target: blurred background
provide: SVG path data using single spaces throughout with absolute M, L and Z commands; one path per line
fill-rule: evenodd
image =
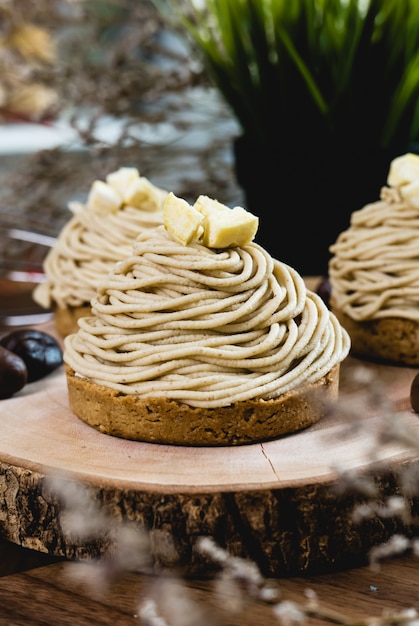
M 214 192 L 221 201 L 234 202 L 239 195 L 235 186 L 231 187 L 231 138 L 237 131 L 237 125 L 215 88 L 210 86 L 205 71 L 190 54 L 185 36 L 176 33 L 150 0 L 70 0 L 35 2 L 19 0 L 0 3 L 0 138 L 1 178 L 0 193 L 2 225 L 24 226 L 53 236 L 68 217 L 65 204 L 67 197 L 83 196 L 94 178 L 101 177 L 121 164 L 134 165 L 155 184 L 165 186 L 192 199 L 203 192 L 202 179 L 208 196 Z
M 149 0 L 48 0 L 35 3 L 29 0 L 0 1 L 0 324 L 12 325 L 42 321 L 46 315 L 32 301 L 31 294 L 34 284 L 42 279 L 42 260 L 62 227 L 72 217 L 67 205 L 70 200 L 85 200 L 92 182 L 121 166 L 134 166 L 154 183 L 192 202 L 203 192 L 231 206 L 244 202 L 233 172 L 232 139 L 237 132 L 238 125 L 216 88 L 212 86 L 203 67 L 191 54 L 185 35 L 176 31 L 170 19 Z
M 328 276 L 329 247 L 349 224 L 352 212 L 379 199 L 381 188 L 386 185 L 391 160 L 408 151 L 419 153 L 419 0 L 140 0 L 0 0 L 0 264 L 4 269 L 18 262 L 34 276 L 41 271 L 39 260 L 69 217 L 68 201 L 85 199 L 92 182 L 123 165 L 134 166 L 153 183 L 192 202 L 203 193 L 229 206 L 241 205 L 260 217 L 256 241 L 305 276 Z M 16 229 L 52 238 L 38 242 L 16 239 Z

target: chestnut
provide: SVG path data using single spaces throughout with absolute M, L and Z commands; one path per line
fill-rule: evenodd
M 19 329 L 7 334 L 0 338 L 0 345 L 21 358 L 27 367 L 27 383 L 36 381 L 42 378 L 60 366 L 63 362 L 63 353 L 61 347 L 54 337 L 40 330 L 28 328 L 30 329 Z
M 419 372 L 414 378 L 411 384 L 410 393 L 410 400 L 412 408 L 416 413 L 419 413 Z
M 26 385 L 28 378 L 28 372 L 25 363 L 22 358 L 0 345 L 0 399 L 5 399 L 12 396 Z

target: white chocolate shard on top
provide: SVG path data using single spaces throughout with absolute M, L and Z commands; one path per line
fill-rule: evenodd
M 104 215 L 117 213 L 125 204 L 145 211 L 155 211 L 161 209 L 161 205 L 166 197 L 167 192 L 158 188 L 154 185 L 145 177 L 140 176 L 138 169 L 130 167 L 121 167 L 120 169 L 107 175 L 106 182 L 99 180 L 94 181 L 89 192 L 86 207 L 87 209 L 96 211 L 98 213 Z
M 390 187 L 399 187 L 410 183 L 419 179 L 419 155 L 408 153 L 391 160 L 387 182 Z
M 162 201 L 166 197 L 167 193 L 162 191 L 157 188 L 145 177 L 139 177 L 130 182 L 123 195 L 123 200 L 125 204 L 144 210 L 153 211 L 157 210 L 160 206 Z
M 167 231 L 176 239 L 184 245 L 187 245 L 199 239 L 203 232 L 203 228 L 202 224 L 204 220 L 204 216 L 185 200 L 176 196 L 171 191 L 166 199 L 164 206 L 164 224 Z
M 93 183 L 89 192 L 86 205 L 88 209 L 95 211 L 100 214 L 104 215 L 117 213 L 122 205 L 122 200 L 119 194 L 108 184 L 100 180 L 95 180 Z
M 231 209 L 217 201 L 207 197 L 208 196 L 200 195 L 194 205 L 205 217 L 203 240 L 204 245 L 211 248 L 225 248 L 233 246 L 241 246 L 248 245 L 254 238 L 258 227 L 259 221 L 257 217 L 243 208 L 238 206 Z
M 403 185 L 400 189 L 400 193 L 403 199 L 405 200 L 415 208 L 418 209 L 419 207 L 419 177 L 418 179 L 408 184 Z
M 412 153 L 408 153 L 394 159 L 391 163 L 387 182 L 389 186 L 393 187 L 398 189 L 401 197 L 414 207 L 419 209 L 419 155 Z
M 259 219 L 255 215 L 238 206 L 231 209 L 216 200 L 201 194 L 192 206 L 186 201 L 170 193 L 166 200 L 164 210 L 165 217 L 164 224 L 167 231 L 176 239 L 185 245 L 197 241 L 210 248 L 224 248 L 249 245 L 253 240 L 258 229 Z
M 132 167 L 120 167 L 119 169 L 113 172 L 109 173 L 106 177 L 106 182 L 119 194 L 122 199 L 124 199 L 125 193 L 130 184 L 137 180 L 140 176 L 139 169 Z

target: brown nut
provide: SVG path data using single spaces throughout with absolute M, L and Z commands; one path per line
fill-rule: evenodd
M 418 372 L 413 380 L 411 385 L 410 392 L 410 400 L 412 408 L 416 413 L 419 413 L 419 374 Z
M 28 372 L 25 363 L 19 356 L 0 345 L 0 399 L 5 399 L 12 396 L 26 385 L 28 377 Z
M 331 287 L 330 282 L 328 277 L 324 277 L 321 281 L 317 286 L 316 291 L 317 295 L 319 295 L 322 299 L 328 308 L 330 308 Z
M 34 382 L 44 377 L 58 367 L 63 363 L 63 355 L 62 350 L 55 338 L 45 332 L 34 329 L 28 328 L 13 331 L 0 339 L 0 345 L 19 356 L 25 363 L 28 373 L 28 378 L 27 382 Z

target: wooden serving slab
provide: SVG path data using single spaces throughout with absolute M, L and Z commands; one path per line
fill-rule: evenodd
M 363 564 L 371 547 L 387 539 L 395 532 L 410 532 L 399 520 L 374 518 L 358 524 L 352 521 L 351 514 L 355 503 L 365 502 L 365 494 L 340 492 L 342 471 L 373 476 L 379 502 L 399 491 L 398 480 L 401 471 L 417 461 L 415 455 L 404 447 L 391 441 L 377 447 L 377 434 L 383 431 L 383 416 L 364 406 L 353 424 L 336 412 L 306 430 L 270 442 L 230 447 L 197 447 L 169 446 L 124 440 L 100 433 L 75 417 L 69 409 L 64 368 L 60 369 L 44 379 L 28 385 L 12 398 L 0 401 L 0 536 L 19 545 L 71 559 L 80 559 L 99 555 L 110 548 L 110 537 L 103 529 L 93 538 L 80 538 L 69 532 L 63 521 L 66 513 L 63 485 L 77 483 L 106 514 L 110 526 L 120 520 L 129 521 L 146 530 L 150 540 L 151 570 L 158 571 L 175 565 L 189 576 L 209 576 L 211 568 L 194 548 L 197 538 L 206 534 L 235 555 L 253 559 L 268 576 L 286 576 L 309 572 L 319 572 Z M 370 364 L 350 357 L 341 365 L 341 405 L 354 395 L 352 376 L 361 369 L 382 385 L 397 414 L 392 416 L 419 437 L 419 417 L 410 408 L 409 393 L 415 369 Z M 45 324 L 41 329 L 51 332 L 51 324 Z

